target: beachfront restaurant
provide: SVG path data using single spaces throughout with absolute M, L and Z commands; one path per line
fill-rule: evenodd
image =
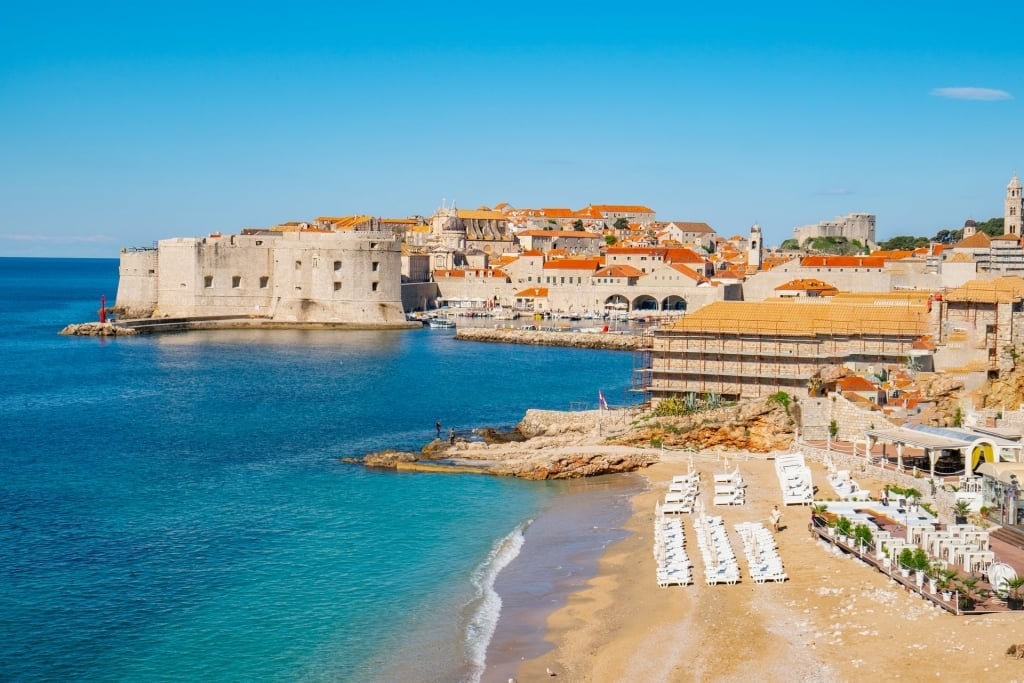
M 983 434 L 960 428 L 943 428 L 925 425 L 913 425 L 880 430 L 870 429 L 865 431 L 868 454 L 877 443 L 894 444 L 896 449 L 897 468 L 901 470 L 915 469 L 927 473 L 932 477 L 958 475 L 972 476 L 977 468 L 983 463 L 1020 462 L 1023 445 L 1019 442 L 989 434 Z M 904 458 L 904 448 L 910 446 L 913 450 L 914 455 Z
M 1005 526 L 1014 526 L 1024 529 L 1024 507 L 1021 503 L 1022 484 L 1024 484 L 1024 463 L 1014 462 L 986 462 L 977 467 L 977 472 L 982 478 L 982 505 L 989 509 L 988 518 Z

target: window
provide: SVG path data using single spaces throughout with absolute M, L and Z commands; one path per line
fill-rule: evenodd
M 295 270 L 300 270 L 302 265 L 302 264 L 301 260 L 297 260 L 296 262 L 295 260 Z
M 268 276 L 262 276 L 261 278 L 260 276 L 259 284 L 260 288 L 268 288 L 269 278 Z
M 371 242 L 369 246 L 370 249 L 376 249 L 377 247 L 377 243 L 373 242 Z
M 371 291 L 376 292 L 378 289 L 378 282 L 372 282 L 371 285 Z
M 260 246 L 263 244 L 262 240 L 256 240 L 255 244 L 257 245 L 255 246 Z
M 339 271 L 341 268 L 341 261 L 334 261 L 333 267 L 334 271 Z
M 375 261 L 374 260 L 371 264 L 371 271 L 373 272 L 377 272 L 379 268 L 379 262 Z
M 334 291 L 340 291 L 341 287 L 341 283 L 339 282 L 334 282 L 333 285 Z
M 238 288 L 240 287 L 241 277 L 236 275 L 232 277 L 232 288 Z
M 204 277 L 204 287 L 207 288 L 212 288 L 213 286 L 213 276 L 208 275 Z

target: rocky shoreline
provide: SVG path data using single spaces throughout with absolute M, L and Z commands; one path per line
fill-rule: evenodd
M 457 438 L 454 443 L 438 440 L 432 441 L 419 452 L 386 451 L 368 454 L 362 458 L 345 458 L 346 462 L 377 468 L 424 472 L 453 472 L 510 476 L 533 480 L 581 478 L 606 474 L 638 471 L 659 461 L 659 451 L 652 448 L 622 445 L 609 442 L 614 436 L 613 430 L 622 433 L 616 426 L 628 423 L 628 410 L 564 412 L 530 409 L 511 435 L 503 435 L 488 442 L 475 442 Z
M 605 332 L 583 332 L 531 330 L 516 328 L 457 328 L 456 339 L 468 341 L 554 346 L 562 346 L 589 349 L 616 350 L 634 350 L 640 348 L 643 342 L 641 335 Z
M 89 323 L 70 324 L 61 329 L 59 334 L 66 336 L 133 336 L 138 334 L 137 330 L 127 327 L 121 326 L 108 322 L 103 323 L 97 322 L 87 322 Z

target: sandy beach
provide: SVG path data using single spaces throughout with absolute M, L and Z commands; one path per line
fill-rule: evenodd
M 609 548 L 600 562 L 598 574 L 547 619 L 547 638 L 554 648 L 535 660 L 523 662 L 516 673 L 517 682 L 549 680 L 548 668 L 559 681 L 856 681 L 868 679 L 1024 681 L 1024 660 L 1012 659 L 1004 653 L 1011 643 L 1024 641 L 1022 613 L 956 617 L 934 607 L 866 565 L 844 556 L 835 556 L 808 532 L 809 507 L 786 507 L 777 542 L 790 581 L 756 585 L 747 577 L 745 560 L 739 559 L 744 578 L 738 585 L 706 586 L 691 515 L 682 515 L 696 582 L 691 586 L 659 588 L 655 581 L 655 562 L 652 551 L 655 502 L 661 500 L 673 475 L 686 472 L 687 462 L 682 456 L 668 453 L 662 462 L 644 471 L 650 488 L 633 498 L 627 538 Z M 781 500 L 772 462 L 758 455 L 732 457 L 748 484 L 746 506 L 709 508 L 709 513 L 723 516 L 738 556 L 743 550 L 731 525 L 749 520 L 767 522 L 772 506 Z M 725 469 L 719 455 L 703 453 L 694 461 L 706 489 L 712 475 Z M 815 483 L 823 487 L 825 470 L 811 462 Z M 881 483 L 865 478 L 861 486 L 878 492 Z

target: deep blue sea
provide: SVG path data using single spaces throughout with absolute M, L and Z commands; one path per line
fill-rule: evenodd
M 120 338 L 73 338 L 56 334 L 67 323 L 95 320 L 101 294 L 112 305 L 117 287 L 117 260 L 0 258 L 0 637 L 0 681 L 271 681 L 478 680 L 497 617 L 530 600 L 530 587 L 565 583 L 572 557 L 540 575 L 536 562 L 515 581 L 514 559 L 568 532 L 555 521 L 532 542 L 530 522 L 575 499 L 577 512 L 609 492 L 607 487 L 463 475 L 397 474 L 341 463 L 340 458 L 389 447 L 417 449 L 434 437 L 435 420 L 464 434 L 479 426 L 513 426 L 529 407 L 560 409 L 596 403 L 599 388 L 612 401 L 625 401 L 633 361 L 628 353 L 456 342 L 451 330 L 361 331 L 223 331 Z M 564 543 L 575 554 L 609 541 L 583 533 Z M 494 591 L 508 562 L 504 605 Z

